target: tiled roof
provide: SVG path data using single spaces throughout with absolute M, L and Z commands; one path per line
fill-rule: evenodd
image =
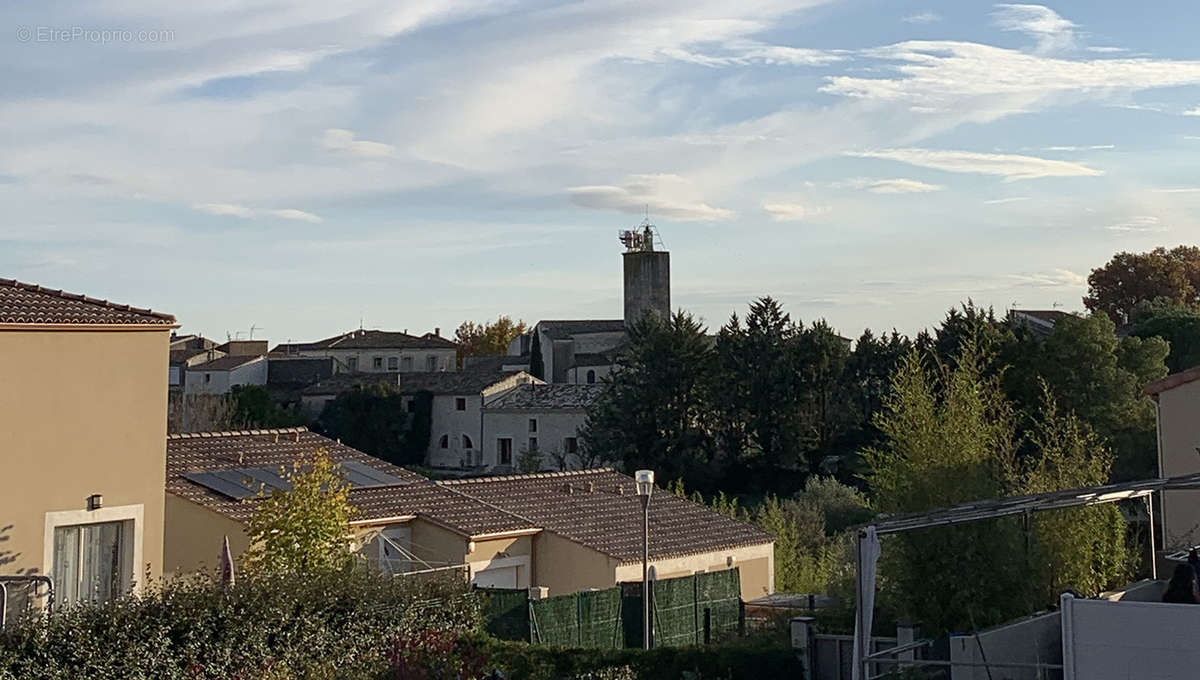
M 71 293 L 7 279 L 0 278 L 0 324 L 125 325 L 157 325 L 170 326 L 176 323 L 175 316 Z
M 529 384 L 516 387 L 499 394 L 486 403 L 486 409 L 587 409 L 600 395 L 605 386 L 597 384 Z
M 303 395 L 319 395 L 340 394 L 356 387 L 378 384 L 394 385 L 401 394 L 410 394 L 426 391 L 436 394 L 475 395 L 492 386 L 519 375 L 523 371 L 464 371 L 458 372 L 355 373 L 335 375 L 304 390 Z
M 287 343 L 278 345 L 270 352 L 280 354 L 331 349 L 456 349 L 457 345 L 453 342 L 432 333 L 416 336 L 401 332 L 392 332 L 377 330 L 365 330 L 359 329 L 311 343 Z
M 1172 374 L 1146 385 L 1144 389 L 1145 394 L 1150 395 L 1156 395 L 1160 393 L 1174 388 L 1200 379 L 1200 365 L 1178 373 Z
M 626 328 L 623 319 L 615 320 L 545 320 L 538 322 L 537 328 L 553 339 L 566 339 L 576 335 L 625 332 Z
M 641 560 L 642 511 L 640 499 L 636 496 L 634 480 L 611 469 L 577 471 L 443 481 L 439 483 L 528 518 L 543 528 L 627 563 Z M 775 538 L 751 524 L 716 513 L 703 506 L 658 489 L 650 501 L 650 557 L 660 559 L 772 542 Z
M 258 355 L 229 355 L 220 357 L 207 362 L 188 367 L 188 371 L 213 371 L 230 370 L 258 360 L 263 359 L 263 357 Z
M 287 473 L 294 463 L 322 447 L 335 462 L 356 461 L 402 480 L 404 485 L 353 489 L 350 494 L 351 503 L 359 510 L 356 521 L 382 520 L 416 515 L 468 536 L 537 529 L 530 521 L 449 488 L 443 488 L 422 476 L 375 458 L 303 428 L 168 435 L 166 491 L 201 505 L 240 522 L 248 520 L 257 504 L 257 499 L 234 500 L 184 478 L 187 473 L 259 467 L 278 468 Z

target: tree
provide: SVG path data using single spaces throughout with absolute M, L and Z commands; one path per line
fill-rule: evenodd
M 455 341 L 458 345 L 458 358 L 460 367 L 465 357 L 503 355 L 507 353 L 509 343 L 515 338 L 529 330 L 527 325 L 522 321 L 513 322 L 510 316 L 501 315 L 495 321 L 480 323 L 465 320 L 455 331 Z
M 533 338 L 531 343 L 530 372 L 532 376 L 541 380 L 545 380 L 545 369 L 540 340 L 540 333 L 535 329 L 533 332 Z
M 588 456 L 600 456 L 617 462 L 627 471 L 645 468 L 654 469 L 664 479 L 683 477 L 690 487 L 713 489 L 713 444 L 707 421 L 706 391 L 712 367 L 712 352 L 703 326 L 691 315 L 680 312 L 665 321 L 649 316 L 638 322 L 630 330 L 629 347 L 618 360 L 618 368 L 613 372 L 600 396 L 589 410 L 581 437 Z
M 205 394 L 184 394 L 180 392 L 171 392 L 168 397 L 168 433 L 179 433 L 225 431 L 235 428 L 234 404 L 229 395 Z
M 895 331 L 877 337 L 867 328 L 855 343 L 853 350 L 847 358 L 842 380 L 846 396 L 841 405 L 848 413 L 851 422 L 838 452 L 844 460 L 839 465 L 839 469 L 851 472 L 863 472 L 856 453 L 868 446 L 878 443 L 881 435 L 874 423 L 874 416 L 882 410 L 884 401 L 892 389 L 892 377 L 903 358 L 914 350 L 914 342 Z
M 711 398 L 717 420 L 722 425 L 719 436 L 729 459 L 765 470 L 778 470 L 796 465 L 803 448 L 806 433 L 803 410 L 804 394 L 799 362 L 799 339 L 802 331 L 771 297 L 762 297 L 751 303 L 744 329 L 736 315 L 718 333 L 714 349 L 717 363 Z
M 517 470 L 521 473 L 535 473 L 541 471 L 542 463 L 542 455 L 537 446 L 529 447 L 524 445 L 520 451 L 517 458 Z
M 838 335 L 823 319 L 802 330 L 797 339 L 796 359 L 803 398 L 802 411 L 806 443 L 808 471 L 813 474 L 819 473 L 823 459 L 833 452 L 833 443 L 847 428 L 850 416 L 843 407 L 844 376 L 850 353 L 849 342 Z
M 428 449 L 431 423 L 432 395 L 426 391 L 413 395 L 401 395 L 396 387 L 381 382 L 354 388 L 339 395 L 325 406 L 315 426 L 322 434 L 339 440 L 350 446 L 397 465 L 422 464 Z
M 343 568 L 353 559 L 349 551 L 350 523 L 355 511 L 349 502 L 350 484 L 342 478 L 338 465 L 332 462 L 324 449 L 317 449 L 308 460 L 297 461 L 288 477 L 293 487 L 289 490 L 275 489 L 258 504 L 245 528 L 252 544 L 243 557 L 243 568 L 253 572 L 268 573 L 311 573 Z
M 302 419 L 293 413 L 281 408 L 274 400 L 266 387 L 258 385 L 243 385 L 234 387 L 230 395 L 233 402 L 232 420 L 236 427 L 246 429 L 290 427 L 302 424 Z
M 1083 303 L 1091 312 L 1105 312 L 1119 325 L 1125 325 L 1131 321 L 1139 303 L 1161 299 L 1175 303 L 1193 305 L 1200 303 L 1200 248 L 1182 245 L 1169 250 L 1161 247 L 1145 253 L 1119 252 L 1105 265 L 1092 271 L 1088 279 L 1089 289 Z
M 1169 345 L 1169 354 L 1165 362 L 1170 373 L 1176 373 L 1200 365 L 1200 307 L 1178 304 L 1156 305 L 1149 303 L 1140 307 L 1135 313 L 1130 333 L 1134 336 L 1145 339 L 1155 337 L 1165 340 Z
M 875 509 L 884 512 L 913 512 L 1015 494 L 1056 490 L 1101 482 L 1108 478 L 1110 458 L 1083 420 L 1059 410 L 1048 390 L 1043 390 L 1040 409 L 1032 415 L 1028 438 L 1017 434 L 1017 415 L 1001 389 L 998 375 L 986 376 L 983 368 L 991 363 L 969 339 L 962 347 L 956 366 L 927 370 L 916 351 L 903 360 L 877 424 L 884 436 L 882 443 L 865 451 Z M 966 630 L 998 622 L 1051 603 L 1063 587 L 1091 595 L 1125 578 L 1129 560 L 1112 510 L 1093 512 L 1038 516 L 1026 540 L 1016 519 L 1006 518 L 901 533 L 889 544 L 882 561 L 883 580 L 902 609 L 936 630 Z M 1084 529 L 1075 530 L 1074 520 L 1083 521 Z
M 1114 324 L 1102 313 L 1085 317 L 1068 316 L 1059 320 L 1049 338 L 1024 340 L 1012 353 L 1012 363 L 1004 378 L 1005 389 L 1018 408 L 1029 414 L 1041 408 L 1043 381 L 1061 409 L 1076 415 L 1113 447 L 1116 457 L 1114 476 L 1118 479 L 1135 479 L 1153 476 L 1155 467 L 1154 418 L 1153 406 L 1143 395 L 1144 384 L 1166 375 L 1167 343 L 1159 338 L 1117 337 Z
M 971 299 L 957 307 L 950 309 L 941 323 L 934 332 L 930 349 L 940 361 L 953 366 L 965 347 L 970 344 L 978 351 L 980 359 L 988 363 L 980 368 L 989 374 L 997 370 L 1014 338 L 1013 332 L 1009 325 L 996 318 L 994 309 L 977 306 Z
M 1033 518 L 1033 548 L 1028 558 L 1031 565 L 1029 601 L 1031 609 L 1053 601 L 1063 590 L 1072 589 L 1084 593 L 1096 593 L 1124 580 L 1132 571 L 1133 556 L 1126 545 L 1126 526 L 1119 508 L 1113 504 L 1037 513 Z M 1040 410 L 1028 435 L 1029 454 L 1022 458 L 1022 467 L 1016 480 L 1015 492 L 1029 494 L 1107 484 L 1114 457 L 1100 437 L 1078 417 L 1059 408 L 1047 386 L 1043 385 Z

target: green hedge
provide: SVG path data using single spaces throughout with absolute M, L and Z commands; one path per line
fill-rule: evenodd
M 372 676 L 385 664 L 394 642 L 418 631 L 434 630 L 462 634 L 479 629 L 478 599 L 460 582 L 445 578 L 399 579 L 378 576 L 358 571 L 319 575 L 262 577 L 241 580 L 228 590 L 201 578 L 169 582 L 143 596 L 129 596 L 107 604 L 76 606 L 0 634 L 0 680 L 130 680 L 308 678 L 360 678 Z

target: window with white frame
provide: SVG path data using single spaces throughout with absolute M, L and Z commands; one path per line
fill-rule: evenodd
M 394 356 L 387 358 L 387 369 L 390 371 L 397 371 L 399 368 L 399 358 Z
M 52 573 L 55 585 L 55 596 L 57 601 L 64 604 L 83 602 L 106 602 L 126 592 L 132 586 L 132 521 L 116 521 L 55 527 L 53 531 L 53 554 Z
M 372 368 L 375 370 L 382 370 L 384 365 L 384 358 L 380 356 L 377 356 L 372 358 Z
M 413 360 L 411 356 L 405 356 L 407 357 L 402 357 L 401 361 L 402 371 L 413 371 Z
M 437 356 L 433 355 L 427 356 L 427 371 L 433 372 L 437 370 L 437 366 L 438 364 L 437 360 Z

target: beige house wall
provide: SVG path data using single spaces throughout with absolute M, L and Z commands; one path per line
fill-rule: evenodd
M 165 503 L 164 558 L 164 576 L 176 576 L 203 571 L 211 571 L 217 568 L 224 538 L 228 536 L 233 557 L 237 560 L 249 546 L 249 539 L 242 524 L 193 502 L 168 493 Z
M 153 579 L 162 574 L 167 380 L 170 326 L 150 329 L 83 330 L 65 326 L 46 330 L 0 328 L 0 574 L 51 573 L 46 542 L 48 513 L 86 511 L 88 495 L 101 494 L 105 508 L 142 506 L 140 564 L 132 565 L 135 584 L 148 572 Z
M 533 538 L 534 557 L 532 585 L 547 587 L 551 596 L 567 594 L 591 588 L 608 588 L 618 583 L 615 577 L 617 565 L 615 560 L 597 551 L 552 533 L 542 532 Z
M 774 592 L 773 543 L 756 545 L 661 560 L 651 560 L 650 565 L 657 580 L 689 575 L 699 572 L 721 571 L 733 567 L 738 567 L 742 600 L 752 600 Z M 642 577 L 640 561 L 621 565 L 616 570 L 616 582 L 640 581 Z
M 1160 472 L 1165 478 L 1200 473 L 1200 381 L 1193 381 L 1176 386 L 1157 395 Z M 1200 490 L 1175 490 L 1162 493 L 1164 547 L 1171 548 L 1200 544 Z

